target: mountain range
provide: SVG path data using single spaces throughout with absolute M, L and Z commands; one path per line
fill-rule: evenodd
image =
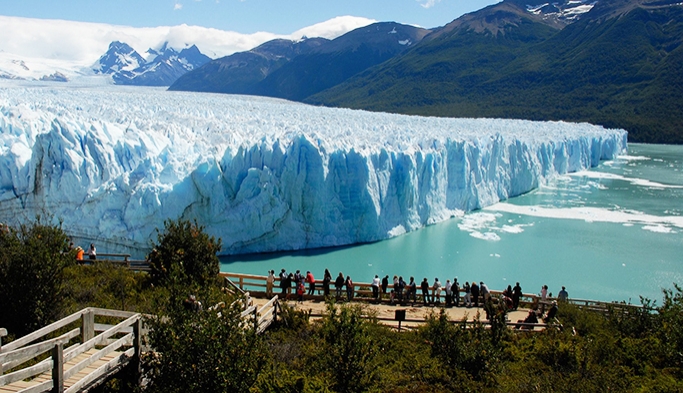
M 182 75 L 210 61 L 209 57 L 201 53 L 195 45 L 183 49 L 179 52 L 165 44 L 158 50 L 148 49 L 146 59 L 126 43 L 115 41 L 110 44 L 108 49 L 91 68 L 96 74 L 110 74 L 115 84 L 146 86 L 169 86 Z
M 299 41 L 281 40 L 269 41 L 249 51 L 237 53 L 213 61 L 198 69 L 179 78 L 169 89 L 173 90 L 181 90 L 269 96 L 301 101 L 309 96 L 334 86 L 370 67 L 384 62 L 409 48 L 421 40 L 430 30 L 391 22 L 383 22 L 356 29 L 333 40 L 328 40 L 323 38 L 303 39 Z
M 683 143 L 683 18 L 683 7 L 679 0 L 601 0 L 593 1 L 567 0 L 554 3 L 534 3 L 527 0 L 507 0 L 461 17 L 442 27 L 430 30 L 390 23 L 379 23 L 355 30 L 332 41 L 270 42 L 252 50 L 212 61 L 180 77 L 170 89 L 273 96 L 315 104 L 419 115 L 458 117 L 493 117 L 586 122 L 626 129 L 632 142 Z

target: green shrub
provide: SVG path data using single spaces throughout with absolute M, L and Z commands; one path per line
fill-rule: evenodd
M 204 227 L 195 222 L 178 219 L 165 221 L 165 227 L 163 232 L 158 232 L 158 242 L 154 247 L 148 258 L 151 270 L 150 274 L 154 283 L 167 285 L 169 280 L 180 281 L 187 285 L 205 286 L 216 280 L 216 276 L 219 272 L 219 261 L 217 255 L 221 248 L 221 240 L 208 235 L 204 231 Z
M 143 367 L 149 382 L 146 390 L 152 392 L 177 392 L 181 393 L 204 392 L 247 392 L 255 383 L 268 358 L 263 336 L 256 333 L 256 319 L 246 321 L 240 317 L 241 307 L 236 303 L 226 306 L 232 300 L 216 291 L 206 291 L 196 296 L 205 305 L 200 309 L 187 308 L 173 287 L 170 292 L 176 292 L 170 299 L 164 310 L 159 310 L 158 314 L 145 320 L 149 327 L 148 344 L 156 351 L 143 359 Z M 211 308 L 207 305 L 218 305 Z
M 44 224 L 39 216 L 33 224 L 22 225 L 17 229 L 3 230 L 0 234 L 0 311 L 0 326 L 7 328 L 8 332 L 16 337 L 22 336 L 48 324 L 61 317 L 64 311 L 64 269 L 75 262 L 75 252 L 69 251 L 68 237 L 59 225 Z

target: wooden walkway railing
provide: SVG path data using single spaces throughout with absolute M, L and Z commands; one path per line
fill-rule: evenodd
M 95 308 L 86 308 L 30 334 L 0 347 L 0 392 L 78 392 L 94 387 L 132 361 L 134 366 L 139 367 L 139 359 L 141 348 L 142 327 L 140 314 L 128 312 Z M 95 323 L 96 318 L 106 318 L 105 323 L 115 319 L 124 319 L 115 325 Z M 60 336 L 47 339 L 46 337 L 56 334 Z
M 141 314 L 97 308 L 86 308 L 21 338 L 4 345 L 0 345 L 0 392 L 22 392 L 27 393 L 50 392 L 78 392 L 90 389 L 98 385 L 130 363 L 139 370 L 143 331 Z M 245 319 L 256 318 L 256 327 L 258 334 L 266 330 L 277 318 L 279 304 L 277 295 L 260 307 L 256 306 L 251 297 L 247 291 L 239 300 L 243 309 L 241 317 Z M 96 318 L 106 318 L 103 322 L 109 322 L 113 319 L 124 319 L 115 325 L 104 323 L 96 323 Z M 7 335 L 6 329 L 0 329 L 0 340 Z M 45 338 L 58 334 L 57 338 Z
M 241 290 L 246 291 L 250 291 L 256 296 L 261 296 L 265 294 L 267 276 L 226 272 L 219 273 Z M 641 305 L 636 305 L 621 303 L 569 298 L 566 302 L 590 311 L 607 312 L 610 308 L 628 312 L 641 308 Z M 548 298 L 543 301 L 539 295 L 526 293 L 520 298 L 520 305 L 527 308 L 544 307 L 548 307 L 556 298 Z M 354 284 L 354 300 L 371 302 L 374 301 L 372 294 L 371 283 L 356 282 Z M 323 291 L 322 280 L 316 280 L 316 290 L 317 294 L 313 296 L 305 296 L 306 299 L 323 300 L 322 291 Z M 276 276 L 273 291 L 279 293 L 281 289 L 279 286 L 279 278 Z M 491 290 L 491 295 L 495 297 L 502 297 L 502 291 L 495 290 Z M 438 297 L 442 305 L 445 301 L 445 291 L 442 287 L 441 295 Z M 334 282 L 331 282 L 330 294 L 335 294 Z M 417 298 L 421 300 L 422 298 L 418 282 L 418 289 Z M 386 293 L 381 302 L 390 302 Z M 460 298 L 462 302 L 464 294 L 461 287 L 461 293 Z M 432 285 L 429 288 L 430 297 L 432 292 Z M 292 295 L 292 299 L 296 299 L 296 295 Z M 294 293 L 294 287 L 291 292 Z
M 77 261 L 83 264 L 95 264 L 105 262 L 123 266 L 134 271 L 142 271 L 146 272 L 150 271 L 149 263 L 145 260 L 130 259 L 130 254 L 103 253 L 99 253 L 96 260 L 88 259 L 87 255 L 84 256 L 85 260 Z

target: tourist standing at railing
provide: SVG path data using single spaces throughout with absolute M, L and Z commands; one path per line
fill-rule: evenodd
M 331 274 L 328 269 L 325 269 L 324 277 L 323 282 L 323 286 L 324 296 L 327 297 L 329 296 L 330 283 L 332 279 Z
M 548 292 L 548 287 L 547 285 L 543 285 L 541 290 L 540 292 L 541 300 L 543 301 L 547 300 Z
M 464 289 L 465 294 L 463 303 L 465 307 L 470 307 L 472 306 L 471 287 L 468 282 L 465 282 Z
M 380 280 L 378 276 L 379 275 L 375 275 L 372 281 L 371 287 L 372 289 L 373 295 L 373 299 L 378 300 L 379 296 L 379 292 Z
M 393 288 L 395 295 L 396 298 L 398 298 L 398 286 L 399 282 L 398 277 L 396 274 L 393 278 Z
M 389 282 L 389 277 L 390 276 L 386 275 L 385 276 L 382 280 L 381 289 L 382 287 L 382 295 L 386 294 Z
M 284 295 L 286 294 L 287 282 L 287 278 L 288 276 L 285 269 L 281 269 L 281 271 L 279 275 L 280 283 L 279 283 L 281 291 L 281 294 Z
M 520 300 L 522 296 L 522 289 L 519 282 L 516 282 L 516 286 L 513 288 L 512 293 L 512 297 L 513 309 L 517 310 L 518 309 Z
M 80 246 L 76 248 L 76 260 L 80 263 L 82 263 L 84 255 L 84 251 Z
M 94 243 L 91 243 L 90 247 L 88 251 L 88 255 L 90 260 L 96 260 L 96 249 Z
M 347 295 L 347 299 L 349 302 L 353 299 L 354 295 L 354 286 L 353 282 L 350 277 L 348 275 L 345 282 Z
M 340 298 L 342 295 L 342 291 L 345 281 L 344 277 L 342 272 L 339 272 L 339 274 L 335 281 L 336 295 L 337 298 Z
M 475 307 L 479 307 L 479 296 L 480 292 L 479 287 L 476 282 L 477 281 L 472 281 L 471 284 L 471 293 L 473 302 Z
M 432 288 L 432 299 L 435 305 L 437 303 L 441 304 L 440 303 L 440 294 L 442 289 L 442 285 L 437 277 L 436 277 L 433 285 Z
M 421 283 L 421 288 L 423 299 L 423 305 L 427 305 L 431 303 L 429 296 L 429 286 L 426 276 Z
M 562 286 L 562 290 L 558 293 L 558 299 L 559 301 L 566 302 L 568 299 L 568 292 L 566 291 L 565 286 Z
M 452 299 L 452 284 L 448 278 L 445 285 L 446 301 L 446 307 L 450 308 L 451 307 Z
M 308 292 L 308 296 L 313 296 L 315 291 L 315 279 L 313 275 L 310 271 L 307 271 L 306 278 L 306 282 L 308 282 L 309 286 Z
M 305 289 L 304 279 L 302 277 L 296 284 L 296 292 L 298 296 L 298 301 L 303 304 Z
M 487 286 L 482 280 L 480 283 L 480 291 L 482 298 L 482 303 L 485 305 L 489 299 L 490 297 L 490 291 Z
M 416 300 L 416 295 L 417 289 L 416 284 L 414 280 L 414 277 L 410 276 L 410 281 L 407 287 L 407 299 L 410 300 L 412 296 L 412 301 L 413 305 L 415 304 Z
M 451 288 L 453 295 L 454 300 L 454 304 L 457 308 L 459 306 L 460 298 L 460 285 L 457 277 L 454 277 L 453 283 Z
M 404 294 L 405 286 L 406 284 L 401 275 L 399 278 L 398 285 L 397 296 L 400 303 L 401 301 L 401 304 L 404 300 L 403 296 Z
M 274 272 L 274 270 L 270 270 L 268 273 L 268 276 L 266 280 L 266 294 L 269 298 L 273 296 L 273 287 L 275 279 Z
M 286 291 L 287 289 L 286 299 L 288 299 L 292 291 L 292 285 L 296 286 L 297 284 L 294 274 L 290 272 L 287 277 L 286 280 Z

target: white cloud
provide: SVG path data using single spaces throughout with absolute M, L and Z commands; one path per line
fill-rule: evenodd
M 339 16 L 323 22 L 306 27 L 295 32 L 290 35 L 291 39 L 295 40 L 299 39 L 303 36 L 312 37 L 321 37 L 331 39 L 333 39 L 350 31 L 376 22 L 376 20 L 361 17 L 347 16 Z
M 4 69 L 6 64 L 17 64 L 16 60 L 24 61 L 28 68 L 34 73 L 41 72 L 36 77 L 44 76 L 44 69 L 58 69 L 62 72 L 90 66 L 106 51 L 110 43 L 116 40 L 127 43 L 142 55 L 150 48 L 159 48 L 166 41 L 172 47 L 179 49 L 195 44 L 204 53 L 213 58 L 225 56 L 236 52 L 249 50 L 267 41 L 278 38 L 298 40 L 304 35 L 311 37 L 335 38 L 347 32 L 374 22 L 370 19 L 348 16 L 339 17 L 298 30 L 288 35 L 279 35 L 268 32 L 259 32 L 248 34 L 203 27 L 186 25 L 139 28 L 127 26 L 57 20 L 10 17 L 0 15 L 0 64 L 0 72 Z
M 175 3 L 173 8 L 174 10 L 178 10 L 182 9 L 183 5 L 180 3 Z
M 442 0 L 416 0 L 422 7 L 428 9 L 432 7 L 441 1 Z

